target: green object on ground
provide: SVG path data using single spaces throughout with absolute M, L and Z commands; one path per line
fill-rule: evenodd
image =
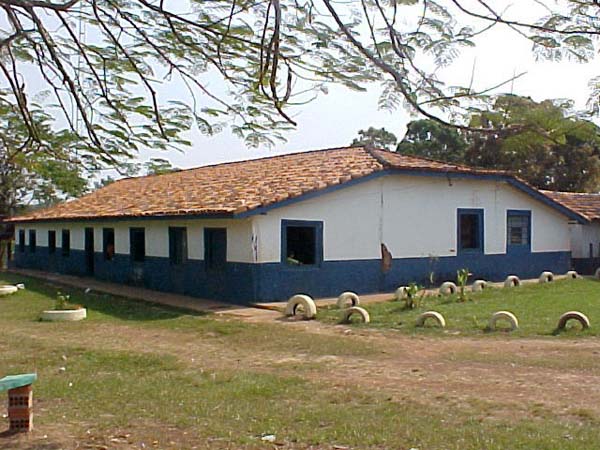
M 8 376 L 0 379 L 0 392 L 17 388 L 29 385 L 33 383 L 37 378 L 37 374 L 33 373 L 34 374 L 27 374 Z

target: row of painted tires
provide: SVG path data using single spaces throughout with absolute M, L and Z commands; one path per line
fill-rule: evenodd
M 442 284 L 439 289 L 439 293 L 442 295 L 454 295 L 458 290 L 457 286 L 454 282 L 447 281 Z M 521 286 L 521 281 L 517 275 L 509 275 L 504 282 L 504 287 L 510 288 Z M 472 283 L 471 290 L 474 292 L 479 292 L 484 290 L 487 286 L 488 282 L 484 280 L 477 280 Z M 538 279 L 540 283 L 546 283 L 553 282 L 555 278 L 554 274 L 548 271 L 544 271 L 540 275 Z M 406 298 L 408 287 L 406 286 L 401 286 L 396 290 L 395 295 L 396 299 L 401 300 Z M 577 279 L 579 276 L 576 271 L 569 271 L 566 275 L 566 279 Z M 597 277 L 600 278 L 600 268 L 597 272 Z
M 342 322 L 347 324 L 350 320 L 351 316 L 356 315 L 365 323 L 370 323 L 370 318 L 369 313 L 363 308 L 359 306 L 360 302 L 359 296 L 353 292 L 343 292 L 338 298 L 337 303 L 337 307 L 343 309 Z M 299 294 L 291 297 L 288 301 L 284 312 L 286 316 L 296 316 L 300 315 L 305 319 L 315 319 L 317 311 L 315 302 L 309 295 Z
M 301 294 L 290 298 L 286 307 L 285 314 L 288 316 L 296 316 L 300 311 L 304 319 L 315 319 L 317 310 L 314 300 L 309 296 Z M 354 293 L 350 292 L 344 292 L 338 299 L 338 306 L 345 307 L 347 301 L 351 301 L 351 306 L 343 310 L 342 317 L 342 323 L 348 323 L 353 315 L 358 316 L 363 323 L 370 323 L 370 314 L 363 308 L 358 306 L 360 303 L 359 297 Z M 560 316 L 557 326 L 557 330 L 564 330 L 568 321 L 574 320 L 580 323 L 583 329 L 590 328 L 590 323 L 589 318 L 584 314 L 578 311 L 568 311 Z M 499 311 L 492 314 L 488 327 L 491 330 L 495 330 L 497 322 L 501 320 L 508 322 L 510 329 L 515 331 L 520 326 L 517 317 L 512 313 L 508 311 Z M 439 327 L 445 328 L 446 324 L 446 320 L 442 314 L 436 311 L 428 311 L 419 315 L 416 320 L 416 327 L 423 327 L 428 319 L 435 321 Z
M 560 316 L 557 326 L 557 330 L 564 330 L 568 321 L 573 320 L 578 321 L 584 330 L 590 327 L 590 322 L 588 317 L 584 314 L 578 311 L 568 311 Z M 508 311 L 499 311 L 492 314 L 488 326 L 489 330 L 495 330 L 497 322 L 501 320 L 508 322 L 511 330 L 516 330 L 520 326 L 517 317 L 512 313 Z M 444 328 L 446 324 L 445 318 L 439 312 L 433 311 L 428 311 L 421 314 L 417 317 L 416 324 L 417 327 L 423 327 L 428 319 L 431 319 L 436 322 L 438 326 Z

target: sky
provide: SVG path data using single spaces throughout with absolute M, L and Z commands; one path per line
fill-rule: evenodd
M 377 104 L 381 88 L 372 84 L 367 93 L 356 92 L 340 86 L 330 87 L 329 94 L 319 96 L 317 100 L 294 111 L 294 119 L 299 123 L 295 130 L 286 134 L 287 141 L 272 147 L 249 148 L 239 139 L 226 130 L 215 136 L 208 137 L 196 132 L 189 135 L 193 145 L 182 152 L 159 152 L 145 151 L 140 154 L 140 160 L 144 161 L 152 157 L 163 157 L 169 159 L 175 167 L 186 168 L 209 164 L 294 152 L 348 145 L 357 136 L 358 130 L 373 127 L 383 127 L 392 132 L 400 139 L 404 136 L 407 122 L 416 119 L 401 109 L 391 112 L 379 110 Z M 442 78 L 449 84 L 468 84 L 473 67 L 475 67 L 475 87 L 488 87 L 511 78 L 515 73 L 526 72 L 524 76 L 498 90 L 531 97 L 537 101 L 552 98 L 572 98 L 577 108 L 584 108 L 589 94 L 588 83 L 597 73 L 598 66 L 597 61 L 581 64 L 570 61 L 555 62 L 537 61 L 531 50 L 531 42 L 502 26 L 497 26 L 478 39 L 476 47 L 462 52 L 460 57 L 443 72 Z M 525 15 L 524 11 L 516 11 Z

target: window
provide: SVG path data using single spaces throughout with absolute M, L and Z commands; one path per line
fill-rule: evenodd
M 48 230 L 48 253 L 53 255 L 56 251 L 56 231 L 52 230 Z
M 143 262 L 145 259 L 145 228 L 130 228 L 130 254 L 133 262 Z
M 458 209 L 458 252 L 483 252 L 484 231 L 483 224 L 483 209 Z
M 204 233 L 204 242 L 205 250 L 204 252 L 206 268 L 214 270 L 222 269 L 225 267 L 227 259 L 226 257 L 227 253 L 227 230 L 224 228 L 205 228 Z
M 67 258 L 70 254 L 70 230 L 66 229 L 62 229 L 62 256 Z
M 282 253 L 281 258 L 283 263 L 289 266 L 314 266 L 319 265 L 322 261 L 322 222 L 282 220 Z
M 30 253 L 35 253 L 36 251 L 36 230 L 29 230 L 29 249 Z
M 103 228 L 103 250 L 104 260 L 109 261 L 113 259 L 115 252 L 115 234 L 113 228 Z
M 531 211 L 511 210 L 507 210 L 507 248 L 517 248 L 530 249 Z
M 187 231 L 185 227 L 169 227 L 169 255 L 171 264 L 179 265 L 184 263 L 187 259 Z
M 25 251 L 25 230 L 19 230 L 19 252 L 24 253 Z

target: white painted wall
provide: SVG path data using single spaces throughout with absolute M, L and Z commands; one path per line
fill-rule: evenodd
M 258 239 L 258 262 L 276 262 L 280 260 L 280 226 L 282 219 L 319 220 L 324 221 L 324 260 L 370 259 L 380 258 L 380 243 L 384 242 L 394 257 L 452 256 L 456 254 L 457 240 L 457 208 L 484 208 L 484 242 L 486 254 L 506 253 L 506 212 L 510 209 L 530 210 L 532 217 L 532 251 L 570 251 L 568 219 L 551 208 L 505 183 L 481 180 L 455 179 L 405 175 L 392 175 L 362 183 L 289 206 L 274 209 L 263 215 L 254 217 L 254 229 Z
M 598 223 L 585 224 L 587 225 L 577 224 L 570 224 L 570 237 L 572 252 L 572 256 L 575 258 L 590 258 L 590 253 L 589 248 L 591 243 L 593 247 L 593 257 L 600 257 L 600 224 Z
M 64 222 L 25 224 L 16 228 L 17 240 L 19 231 L 23 228 L 26 232 L 26 244 L 29 243 L 28 229 L 37 229 L 37 246 L 47 246 L 47 230 L 56 230 L 57 248 L 62 246 L 62 229 L 71 229 L 71 249 L 84 250 L 84 230 L 88 227 L 94 227 L 94 243 L 96 252 L 103 252 L 103 228 L 115 228 L 115 252 L 121 254 L 129 254 L 130 245 L 129 238 L 129 227 L 140 227 L 145 228 L 146 238 L 146 256 L 169 257 L 169 246 L 168 227 L 187 227 L 188 259 L 204 260 L 204 228 L 227 228 L 227 260 L 233 262 L 252 262 L 252 227 L 250 219 L 240 220 L 150 220 L 87 222 Z

